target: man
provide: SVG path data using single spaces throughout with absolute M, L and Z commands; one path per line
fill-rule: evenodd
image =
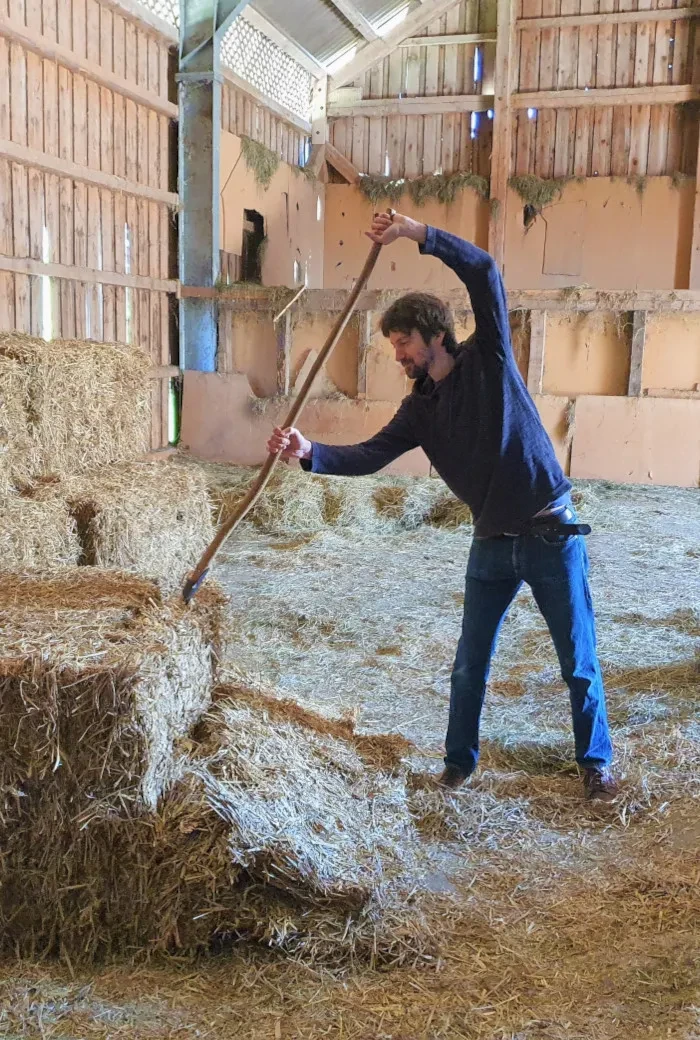
M 311 472 L 352 476 L 374 473 L 404 453 L 420 445 L 438 473 L 455 494 L 470 506 L 474 519 L 474 535 L 467 568 L 463 623 L 452 675 L 445 767 L 437 783 L 456 790 L 477 767 L 479 720 L 493 651 L 504 616 L 524 580 L 530 587 L 549 628 L 570 693 L 577 764 L 582 768 L 586 798 L 613 802 L 618 791 L 610 771 L 612 753 L 601 674 L 596 652 L 595 623 L 587 579 L 588 561 L 583 537 L 591 528 L 577 524 L 569 496 L 571 486 L 561 468 L 513 357 L 505 290 L 495 262 L 486 252 L 452 235 L 398 214 L 377 214 L 367 237 L 385 246 L 403 237 L 418 243 L 420 254 L 435 256 L 453 270 L 464 283 L 471 299 L 477 329 L 463 345 L 456 342 L 451 312 L 436 296 L 414 292 L 399 299 L 382 315 L 381 329 L 414 386 L 389 425 L 363 444 L 342 447 L 309 442 L 296 428 L 275 429 L 267 449 L 298 460 Z

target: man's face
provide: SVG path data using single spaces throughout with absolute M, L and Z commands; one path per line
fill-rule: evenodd
M 442 341 L 443 332 L 432 338 L 431 343 L 426 343 L 420 333 L 415 329 L 408 333 L 397 331 L 390 331 L 389 338 L 394 349 L 397 362 L 401 364 L 407 376 L 413 380 L 420 378 L 428 374 L 428 370 L 435 357 L 435 347 Z

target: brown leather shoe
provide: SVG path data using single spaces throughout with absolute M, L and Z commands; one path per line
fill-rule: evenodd
M 583 780 L 586 799 L 611 803 L 615 801 L 619 793 L 618 787 L 609 769 L 585 768 Z
M 467 774 L 457 766 L 453 765 L 447 765 L 442 772 L 436 779 L 436 783 L 439 787 L 451 790 L 455 790 L 461 787 L 467 778 Z

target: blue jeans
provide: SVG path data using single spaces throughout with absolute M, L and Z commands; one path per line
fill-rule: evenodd
M 558 656 L 562 676 L 569 689 L 573 723 L 576 762 L 583 767 L 606 767 L 612 759 L 612 748 L 607 719 L 604 690 L 596 649 L 595 622 L 588 582 L 588 557 L 582 535 L 574 535 L 547 541 L 543 535 L 528 534 L 516 537 L 499 537 L 473 541 L 467 568 L 463 623 L 451 680 L 451 697 L 445 761 L 470 774 L 476 768 L 479 750 L 479 721 L 492 657 L 498 633 L 510 605 L 523 582 L 527 583 L 547 624 Z

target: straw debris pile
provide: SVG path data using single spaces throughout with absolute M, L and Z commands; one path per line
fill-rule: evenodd
M 148 373 L 150 362 L 143 350 L 123 344 L 56 340 L 48 341 L 13 332 L 0 333 L 0 398 L 2 402 L 0 472 L 4 486 L 22 486 L 38 476 L 49 474 L 65 476 L 138 457 L 148 448 L 150 419 Z
M 472 523 L 469 508 L 454 497 L 439 478 L 427 477 L 379 476 L 345 478 L 305 473 L 296 467 L 280 465 L 275 471 L 262 496 L 246 519 L 260 530 L 269 534 L 311 533 L 327 529 L 351 529 L 357 533 L 378 533 L 417 528 L 425 524 L 443 528 L 454 529 Z M 256 469 L 211 463 L 181 455 L 178 460 L 179 465 L 201 471 L 205 476 L 220 521 L 233 512 L 255 477 Z

